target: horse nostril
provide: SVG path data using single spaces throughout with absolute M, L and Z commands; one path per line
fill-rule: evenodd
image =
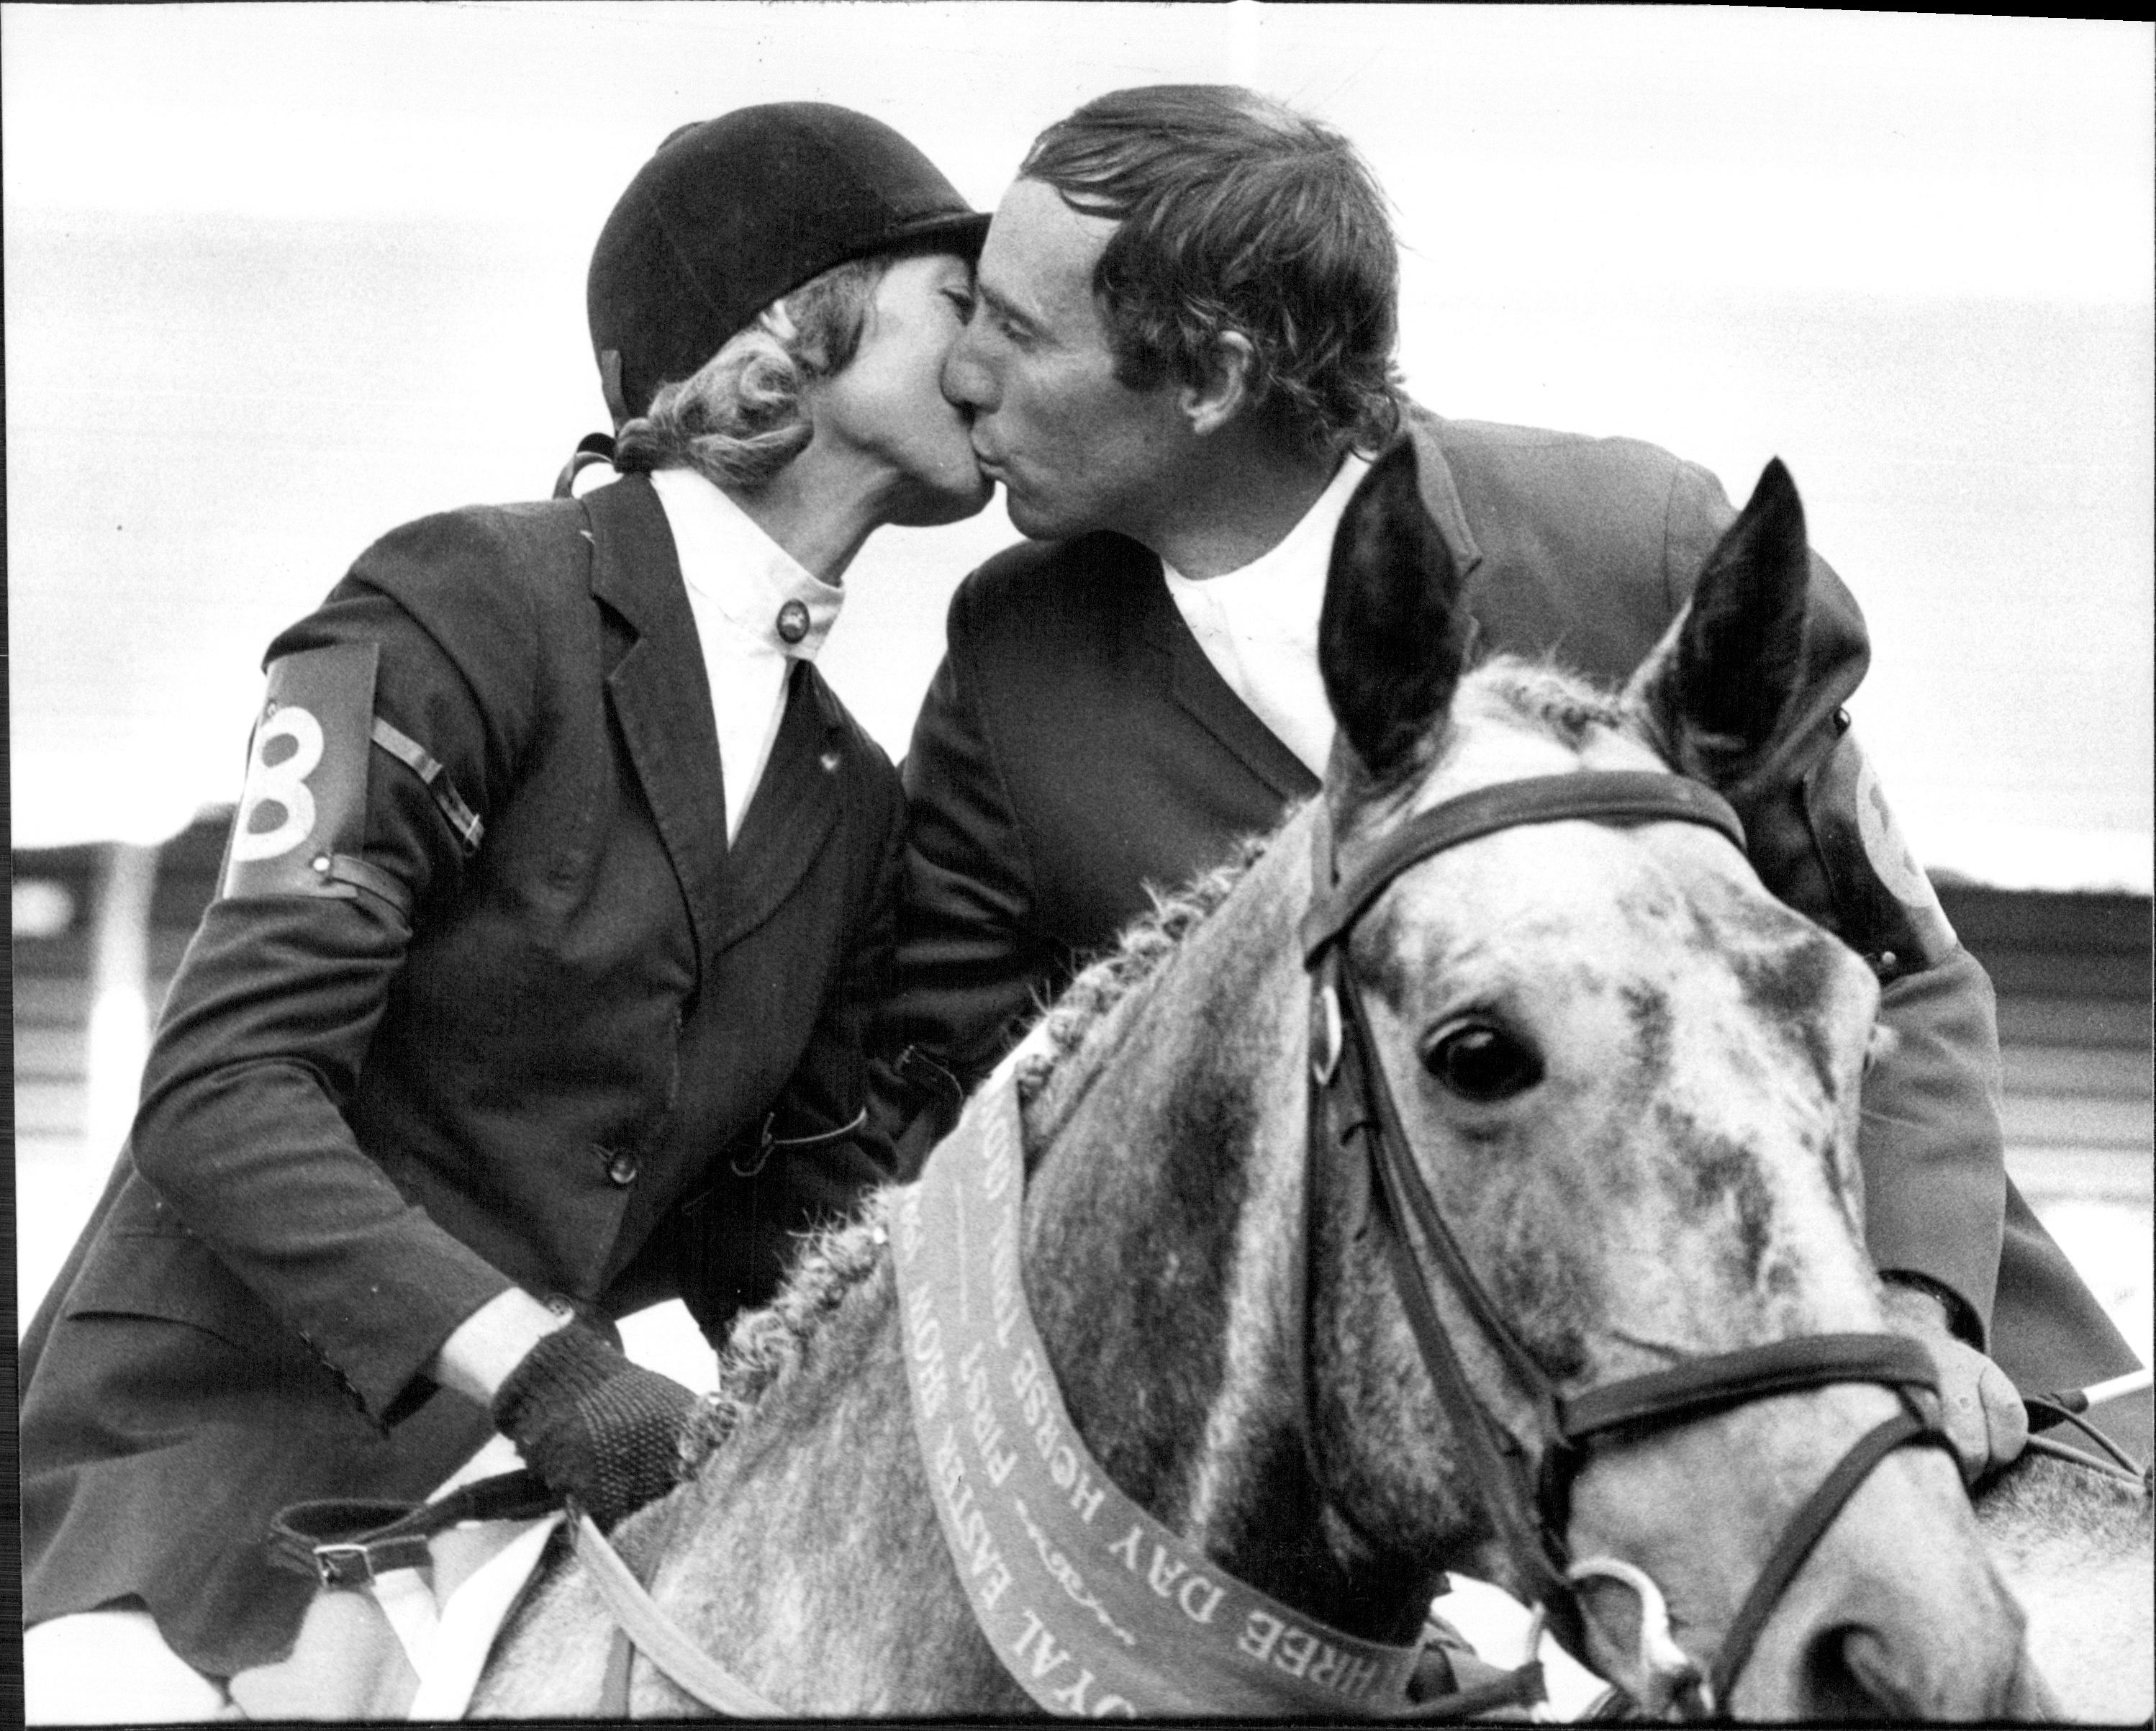
M 1876 1631 L 1862 1625 L 1840 1625 L 1820 1631 L 1807 1648 L 1803 1672 L 1804 1716 L 1834 1721 L 1880 1722 L 1908 1719 L 1917 1712 L 1917 1702 L 1904 1682 L 1895 1676 L 1890 1648 Z

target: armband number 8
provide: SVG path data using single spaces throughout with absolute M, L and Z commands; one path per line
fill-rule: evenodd
M 310 711 L 295 703 L 279 707 L 257 728 L 232 840 L 231 858 L 234 865 L 275 858 L 300 845 L 312 834 L 316 820 L 316 801 L 305 778 L 321 763 L 326 746 L 321 724 Z M 282 814 L 273 827 L 260 828 L 261 819 L 270 814 Z
M 363 852 L 377 649 L 373 644 L 344 644 L 280 655 L 269 667 L 268 692 L 250 747 L 247 775 L 231 835 L 220 894 L 225 899 L 302 896 L 349 900 L 357 893 L 345 864 Z

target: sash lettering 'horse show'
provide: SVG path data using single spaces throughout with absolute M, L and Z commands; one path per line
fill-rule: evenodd
M 1671 770 L 1734 794 L 1770 750 L 1802 650 L 1806 539 L 1794 486 L 1771 465 L 1665 645 L 1620 694 L 1507 658 L 1470 668 L 1455 575 L 1416 496 L 1411 447 L 1379 462 L 1342 522 L 1325 604 L 1321 661 L 1340 731 L 1324 793 L 1259 849 L 1163 906 L 1046 1014 L 1013 1064 L 1016 1092 L 985 1090 L 932 1173 L 989 1144 L 982 1114 L 1004 1111 L 1024 1163 L 1016 1270 L 1045 1359 L 997 1377 L 962 1351 L 938 1359 L 954 1452 L 923 1456 L 907 1372 L 924 1333 L 892 1244 L 928 1240 L 919 1190 L 895 1189 L 808 1250 L 778 1303 L 739 1325 L 722 1368 L 717 1441 L 682 1489 L 616 1531 L 616 1545 L 681 1629 L 751 1688 L 785 1711 L 828 1716 L 1029 1713 L 1081 1667 L 1047 1632 L 1071 1613 L 1074 1578 L 1144 1577 L 1193 1622 L 1215 1618 L 1230 1583 L 1276 1609 L 1245 1613 L 1268 1662 L 1367 1683 L 1377 1672 L 1311 1631 L 1412 1645 L 1445 1569 L 1540 1596 L 1517 1532 L 1542 1529 L 1550 1555 L 1614 1560 L 1582 1579 L 1559 1627 L 1645 1713 L 1714 1708 L 1738 1718 L 2043 1718 L 2087 1676 L 2148 1666 L 2148 1499 L 2045 1461 L 2017 1468 L 1979 1526 L 1948 1453 L 1922 1442 L 1882 1448 L 1739 1641 L 1754 1587 L 1840 1463 L 1928 1395 L 1857 1372 L 1604 1430 L 1581 1446 L 1555 1516 L 1532 1488 L 1549 1444 L 1532 1382 L 1568 1402 L 1700 1362 L 1886 1333 L 1876 1279 L 1865 1254 L 1855 1128 L 1877 986 L 1855 954 L 1767 895 L 1726 833 L 1675 814 L 1515 819 L 1397 867 L 1337 939 L 1348 1014 L 1428 1203 L 1389 1265 L 1380 1228 L 1397 1180 L 1318 1149 L 1312 1086 L 1340 1058 L 1337 1007 L 1312 989 L 1301 930 L 1332 862 L 1352 882 L 1419 814 L 1525 778 Z M 1067 1595 L 1055 1609 L 997 1587 L 999 1636 L 945 1539 L 974 1437 L 998 1462 L 1032 1451 L 1086 1508 L 1097 1488 L 1055 1452 L 1060 1421 L 1140 1516 L 1051 1551 Z M 583 1564 L 562 1554 L 504 1633 L 471 1706 L 481 1716 L 588 1714 L 600 1703 L 614 1626 Z M 637 1715 L 701 1710 L 639 1657 L 628 1687 Z M 1666 1597 L 1677 1661 L 1654 1662 L 1637 1574 Z M 2098 1605 L 2139 1624 L 2133 1651 L 2096 1651 Z M 1426 1305 L 1458 1367 L 1450 1390 L 1411 1312 Z M 1067 1706 L 1191 1711 L 1094 1691 Z M 1502 1458 L 1517 1494 L 1495 1497 L 1477 1458 Z

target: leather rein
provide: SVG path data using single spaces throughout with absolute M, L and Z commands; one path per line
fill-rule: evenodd
M 1368 1163 L 1371 1227 L 1379 1234 L 1403 1310 L 1482 1505 L 1528 1596 L 1557 1621 L 1574 1651 L 1584 1651 L 1576 1581 L 1599 1574 L 1625 1581 L 1640 1594 L 1642 1662 L 1673 1677 L 1672 1705 L 1692 1718 L 1724 1710 L 1760 1631 L 1816 1542 L 1879 1461 L 1907 1442 L 1947 1445 L 1911 1390 L 1938 1389 L 1930 1355 L 1917 1340 L 1891 1333 L 1824 1333 L 1708 1355 L 1567 1396 L 1558 1390 L 1471 1266 L 1419 1169 L 1377 1053 L 1347 941 L 1359 919 L 1401 872 L 1452 847 L 1509 827 L 1580 819 L 1612 824 L 1678 820 L 1711 828 L 1743 850 L 1744 834 L 1733 809 L 1706 787 L 1666 772 L 1576 772 L 1511 782 L 1471 792 L 1415 815 L 1343 881 L 1322 806 L 1312 845 L 1317 893 L 1301 932 L 1313 989 L 1310 1154 L 1351 1167 L 1358 1141 Z M 1616 1431 L 1674 1426 L 1764 1396 L 1846 1382 L 1883 1384 L 1898 1394 L 1902 1410 L 1859 1440 L 1795 1513 L 1743 1601 L 1707 1675 L 1669 1642 L 1654 1584 L 1631 1565 L 1602 1558 L 1574 1564 L 1565 1544 L 1572 1484 L 1599 1442 Z M 1479 1400 L 1437 1313 L 1408 1224 L 1533 1413 L 1533 1436 L 1516 1439 Z M 1308 1377 L 1305 1368 L 1305 1442 L 1309 1448 Z M 1314 1255 L 1315 1169 L 1308 1248 Z

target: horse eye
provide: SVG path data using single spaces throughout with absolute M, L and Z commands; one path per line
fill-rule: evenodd
M 1470 1102 L 1492 1103 L 1515 1097 L 1539 1082 L 1543 1074 L 1541 1059 L 1532 1047 L 1503 1030 L 1486 1023 L 1471 1023 L 1453 1028 L 1434 1040 L 1423 1054 L 1425 1068 L 1443 1085 Z

